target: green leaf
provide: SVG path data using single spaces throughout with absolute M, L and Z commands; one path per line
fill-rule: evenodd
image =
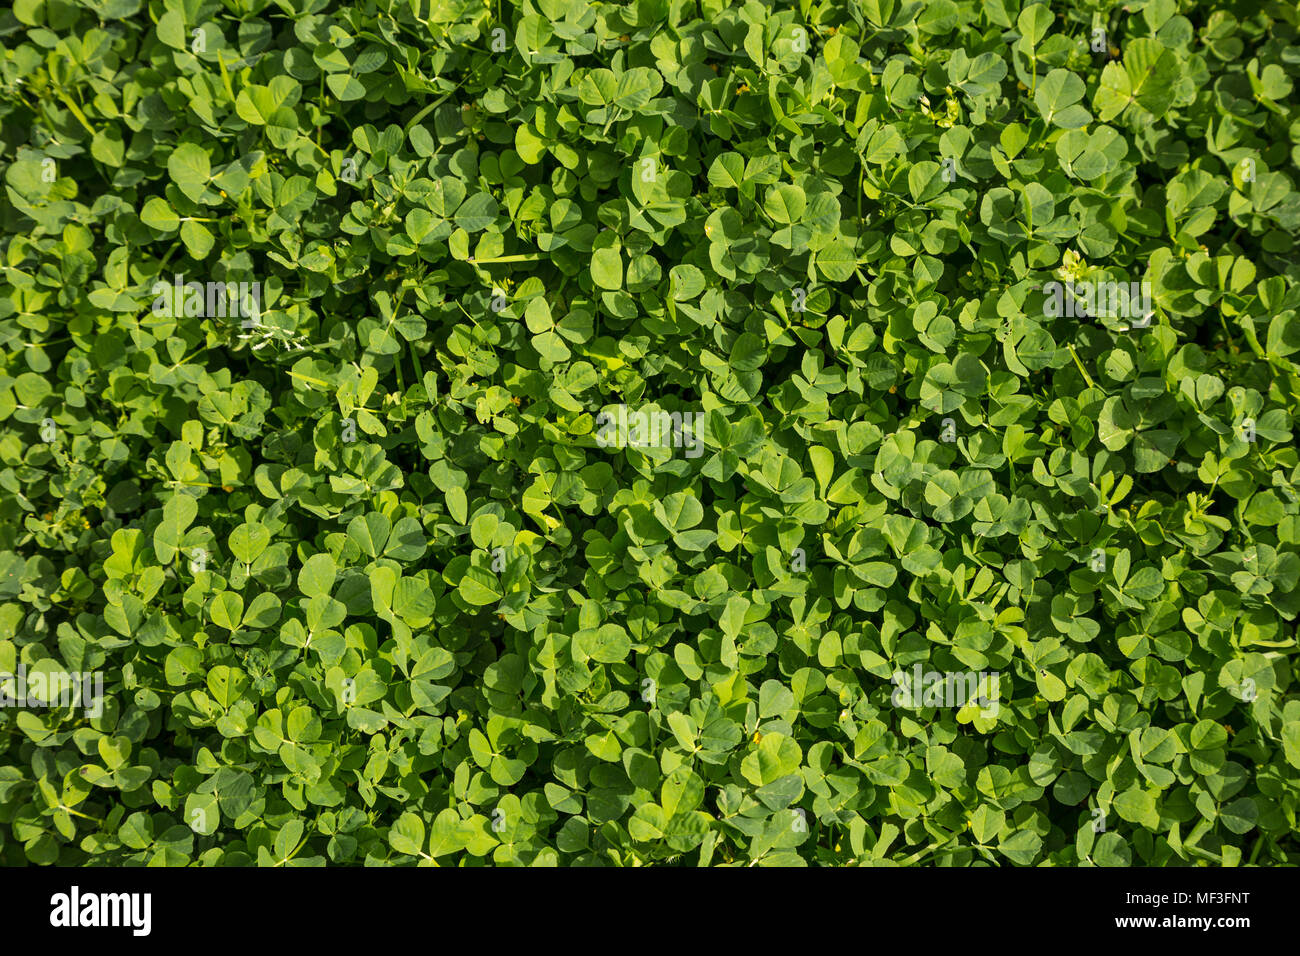
M 1092 119 L 1091 114 L 1078 104 L 1086 92 L 1086 87 L 1082 79 L 1072 72 L 1060 68 L 1051 70 L 1038 86 L 1034 100 L 1036 106 L 1046 122 L 1068 129 L 1074 129 L 1087 125 Z
M 622 288 L 623 276 L 621 258 L 617 249 L 611 248 L 601 248 L 592 253 L 591 270 L 592 279 L 599 288 L 614 290 Z
M 171 152 L 167 162 L 168 172 L 172 180 L 191 201 L 198 201 L 207 189 L 211 176 L 211 166 L 208 154 L 201 146 L 191 143 L 183 143 Z
M 328 554 L 317 554 L 306 559 L 298 576 L 298 588 L 303 595 L 310 598 L 328 596 L 333 587 L 336 575 L 336 566 L 332 557 Z

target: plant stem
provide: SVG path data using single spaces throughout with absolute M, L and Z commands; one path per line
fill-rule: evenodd
M 1084 367 L 1072 343 L 1066 345 L 1078 369 L 1089 387 L 1094 388 L 1096 387 L 1094 382 Z
M 72 99 L 61 89 L 56 89 L 56 96 L 65 104 L 82 126 L 93 138 L 95 135 L 95 130 L 91 127 L 82 111 Z
M 477 259 L 470 257 L 466 262 L 475 265 L 510 262 L 539 261 L 544 257 L 541 253 L 529 253 L 527 254 L 521 254 L 491 258 Z

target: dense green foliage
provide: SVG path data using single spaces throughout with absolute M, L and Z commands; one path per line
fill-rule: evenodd
M 1300 474 L 1292 423 L 1300 406 L 1297 7 L 1284 3 L 805 0 L 472 3 L 459 0 L 19 0 L 1 13 L 0 170 L 0 672 L 100 674 L 104 701 L 0 709 L 0 863 L 76 864 L 1215 864 L 1299 862 L 1300 700 L 1295 683 Z M 678 413 L 699 426 L 649 447 L 605 440 L 601 428 L 639 411 Z M 983 699 L 897 701 L 897 673 L 979 674 Z M 1145 285 L 1153 313 L 1107 310 L 1099 289 Z M 231 312 L 209 283 L 244 283 Z

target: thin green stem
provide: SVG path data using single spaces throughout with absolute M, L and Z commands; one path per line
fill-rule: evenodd
M 1094 388 L 1096 387 L 1094 382 L 1083 365 L 1072 343 L 1066 345 L 1078 369 L 1089 387 Z
M 544 258 L 541 253 L 528 253 L 490 258 L 478 259 L 471 257 L 467 260 L 469 264 L 478 265 L 497 263 L 512 262 L 538 261 Z
M 80 107 L 61 89 L 56 89 L 56 95 L 68 108 L 83 127 L 93 138 L 96 134 L 94 129 L 90 125 Z

